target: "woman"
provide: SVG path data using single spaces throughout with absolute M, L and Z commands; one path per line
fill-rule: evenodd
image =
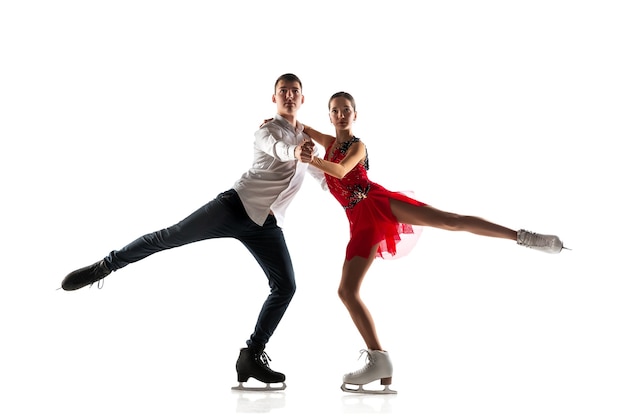
M 336 137 L 323 134 L 308 126 L 304 126 L 304 132 L 327 150 L 324 159 L 314 157 L 310 163 L 324 172 L 329 190 L 344 208 L 350 225 L 350 238 L 347 248 L 338 293 L 368 348 L 362 352 L 367 353 L 366 364 L 362 369 L 344 375 L 342 390 L 352 392 L 369 392 L 396 393 L 389 388 L 393 372 L 391 360 L 379 341 L 372 316 L 359 295 L 360 287 L 367 271 L 376 257 L 391 257 L 399 255 L 398 244 L 413 233 L 412 225 L 433 227 L 454 231 L 465 231 L 479 235 L 517 241 L 518 244 L 551 253 L 559 253 L 563 248 L 562 242 L 557 236 L 537 234 L 523 230 L 516 231 L 477 217 L 445 212 L 397 192 L 392 192 L 368 179 L 368 157 L 365 144 L 353 135 L 353 123 L 357 117 L 354 97 L 345 92 L 338 92 L 329 99 L 330 122 L 335 126 Z M 377 391 L 365 390 L 362 386 L 379 379 L 385 389 Z M 346 385 L 357 385 L 356 390 Z

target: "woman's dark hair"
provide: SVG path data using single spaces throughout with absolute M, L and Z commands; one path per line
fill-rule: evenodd
M 349 100 L 354 110 L 356 111 L 356 105 L 355 100 L 352 95 L 346 92 L 337 92 L 330 97 L 328 104 L 329 110 L 330 108 L 330 104 L 333 99 L 340 97 L 345 98 Z

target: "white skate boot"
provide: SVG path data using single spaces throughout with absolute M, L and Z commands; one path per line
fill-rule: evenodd
M 556 235 L 544 235 L 531 232 L 522 229 L 517 232 L 517 243 L 523 246 L 553 254 L 559 253 L 564 247 L 562 241 Z
M 393 367 L 387 351 L 369 350 L 361 350 L 361 355 L 366 354 L 366 365 L 362 368 L 356 371 L 344 375 L 341 389 L 346 392 L 374 394 L 396 394 L 397 392 L 388 388 L 392 381 Z M 364 389 L 363 386 L 380 378 L 380 384 L 385 386 L 383 390 L 372 390 Z M 359 388 L 351 388 L 347 385 L 355 385 Z

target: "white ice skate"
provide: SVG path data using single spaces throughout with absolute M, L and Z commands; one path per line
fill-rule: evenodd
M 361 356 L 366 353 L 366 365 L 362 368 L 356 371 L 344 375 L 341 389 L 346 392 L 370 394 L 396 394 L 397 392 L 388 388 L 392 381 L 393 367 L 387 351 L 369 350 L 361 350 Z M 381 383 L 385 388 L 381 390 L 375 390 L 365 389 L 364 385 L 368 384 L 379 379 Z M 357 386 L 354 388 L 349 386 Z
M 568 249 L 563 246 L 563 243 L 559 237 L 554 235 L 546 235 L 530 232 L 522 229 L 517 232 L 517 243 L 520 245 L 545 252 L 555 254 L 560 253 L 562 249 Z

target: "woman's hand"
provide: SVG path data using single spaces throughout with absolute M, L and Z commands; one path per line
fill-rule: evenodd
M 305 163 L 309 163 L 313 160 L 314 144 L 311 140 L 305 140 L 296 147 L 295 152 L 295 157 L 301 162 Z
M 268 118 L 270 119 L 265 119 L 261 125 L 258 127 L 260 128 L 262 127 L 269 122 L 273 120 L 273 118 Z

